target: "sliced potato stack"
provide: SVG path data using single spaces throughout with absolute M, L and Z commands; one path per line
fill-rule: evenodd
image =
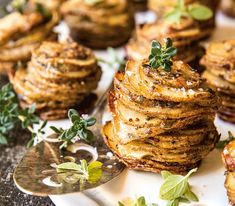
M 223 161 L 225 166 L 227 170 L 226 175 L 225 186 L 227 190 L 227 194 L 230 202 L 230 205 L 235 205 L 235 168 L 235 158 L 234 154 L 235 148 L 235 141 L 231 141 L 228 145 L 227 144 L 223 151 L 222 156 Z
M 163 16 L 166 11 L 168 11 L 173 8 L 178 0 L 148 0 L 148 5 L 149 9 L 150 9 L 156 12 L 158 16 Z M 219 4 L 220 0 L 184 0 L 184 2 L 187 6 L 187 4 L 198 3 L 205 5 L 211 8 L 214 12 L 216 11 Z
M 77 108 L 78 106 L 84 99 L 87 96 L 96 88 L 101 75 L 101 70 L 94 55 L 91 50 L 73 42 L 60 43 L 48 42 L 44 42 L 33 54 L 31 60 L 28 64 L 28 68 L 19 68 L 11 79 L 15 90 L 19 96 L 21 105 L 27 107 L 34 103 L 36 104 L 36 112 L 44 119 L 57 119 L 67 117 L 67 110 L 71 108 Z
M 129 61 L 127 64 L 125 74 L 119 73 L 115 76 L 114 83 L 114 89 L 109 95 L 109 105 L 113 118 L 112 122 L 108 122 L 103 129 L 103 133 L 107 144 L 110 148 L 129 168 L 155 172 L 166 170 L 176 173 L 184 173 L 193 168 L 198 166 L 203 158 L 213 149 L 219 137 L 213 122 L 218 103 L 218 100 L 214 92 L 200 79 L 199 74 L 191 69 L 191 67 L 181 61 L 174 61 L 171 72 L 167 72 L 160 68 L 154 69 L 146 67 L 148 61 Z
M 211 87 L 218 91 L 221 97 L 222 101 L 222 105 L 219 110 L 218 114 L 221 119 L 231 122 L 235 123 L 235 40 L 227 40 L 229 41 L 211 43 L 207 49 L 206 54 L 202 59 L 201 62 L 206 68 L 206 70 L 203 74 L 203 77 L 206 78 Z
M 203 69 L 199 67 L 198 62 L 205 50 L 199 45 L 200 41 L 204 40 L 212 34 L 214 27 L 213 15 L 212 10 L 200 4 L 192 4 L 191 5 L 192 1 L 185 1 L 184 7 L 187 8 L 184 15 L 180 9 L 175 9 L 183 7 L 177 1 L 161 1 L 157 6 L 161 5 L 170 4 L 169 9 L 161 9 L 164 14 L 164 18 L 160 18 L 155 22 L 150 24 L 146 24 L 137 28 L 135 36 L 130 40 L 126 48 L 127 56 L 131 59 L 136 60 L 140 60 L 148 57 L 146 56 L 150 50 L 150 42 L 154 39 L 158 41 L 163 42 L 163 40 L 166 36 L 171 38 L 175 47 L 177 48 L 178 52 L 176 56 L 175 55 L 175 60 L 181 60 L 188 63 L 193 67 L 201 70 Z M 201 8 L 200 12 L 196 12 L 194 13 L 195 8 L 200 8 Z M 199 15 L 201 11 L 203 14 Z
M 109 47 L 115 47 L 119 46 L 128 41 L 131 35 L 132 31 L 134 27 L 134 17 L 128 6 L 128 1 L 124 0 L 101 0 L 95 1 L 79 0 L 69 0 L 63 4 L 61 10 L 65 20 L 70 28 L 70 33 L 73 39 L 82 43 L 92 48 L 101 49 Z
M 56 39 L 56 35 L 52 33 L 53 27 L 58 23 L 59 19 L 58 13 L 55 9 L 55 5 L 44 5 L 43 3 L 32 0 L 22 5 L 17 5 L 21 7 L 21 12 L 15 11 L 11 13 L 0 19 L 0 69 L 2 72 L 12 68 L 18 62 L 24 62 L 31 59 L 31 52 L 35 50 L 43 40 L 48 39 Z

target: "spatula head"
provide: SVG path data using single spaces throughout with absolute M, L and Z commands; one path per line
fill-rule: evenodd
M 20 190 L 26 193 L 38 196 L 44 196 L 60 194 L 72 193 L 82 191 L 96 187 L 101 185 L 111 180 L 121 173 L 125 166 L 114 156 L 112 154 L 108 148 L 107 148 L 102 139 L 99 139 L 93 146 L 97 149 L 98 155 L 97 161 L 99 161 L 103 163 L 102 169 L 103 173 L 101 178 L 98 182 L 94 183 L 90 183 L 87 181 L 83 182 L 70 180 L 71 181 L 63 181 L 63 175 L 68 177 L 73 175 L 71 174 L 61 174 L 57 172 L 53 165 L 59 164 L 73 160 L 79 164 L 81 159 L 86 159 L 88 163 L 92 158 L 91 154 L 89 152 L 80 150 L 75 153 L 72 153 L 68 151 L 64 151 L 59 149 L 59 143 L 42 142 L 35 146 L 29 149 L 26 154 L 16 168 L 13 176 L 15 183 Z

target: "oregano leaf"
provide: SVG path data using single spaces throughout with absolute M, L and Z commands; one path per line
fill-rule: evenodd
M 205 20 L 212 18 L 213 14 L 212 10 L 209 8 L 205 6 L 197 4 L 191 4 L 193 5 L 189 5 L 188 10 L 188 11 L 190 14 L 194 19 L 202 21 Z
M 187 189 L 188 185 L 188 179 L 190 175 L 194 172 L 196 172 L 197 168 L 190 170 L 188 174 L 186 176 L 176 175 L 171 175 L 166 178 L 160 189 L 160 198 L 164 200 L 173 200 L 183 196 Z

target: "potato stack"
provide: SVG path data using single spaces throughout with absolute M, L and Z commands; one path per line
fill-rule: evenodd
M 101 70 L 94 55 L 91 50 L 73 42 L 60 43 L 48 42 L 43 42 L 41 46 L 37 50 L 33 52 L 32 58 L 27 68 L 19 68 L 11 79 L 11 81 L 20 99 L 21 106 L 28 107 L 34 103 L 36 104 L 36 111 L 42 119 L 59 119 L 67 116 L 67 110 L 71 108 L 77 108 L 84 99 L 87 96 L 96 88 L 101 75 Z
M 235 40 L 229 40 L 221 42 L 214 42 L 209 45 L 206 51 L 205 55 L 201 60 L 201 64 L 205 66 L 207 70 L 203 73 L 203 77 L 207 79 L 208 83 L 213 89 L 218 91 L 221 97 L 222 101 L 222 105 L 219 110 L 218 114 L 220 118 L 226 121 L 235 123 Z
M 74 40 L 78 41 L 87 46 L 97 49 L 103 49 L 109 47 L 116 47 L 121 45 L 127 42 L 131 35 L 134 27 L 134 18 L 133 13 L 128 6 L 128 1 L 124 0 L 101 0 L 97 1 L 77 0 L 69 0 L 63 4 L 61 10 L 65 20 L 68 25 L 70 29 L 70 34 Z
M 163 20 L 161 20 L 151 24 L 147 24 L 137 29 L 135 37 L 131 39 L 126 47 L 127 55 L 129 59 L 140 60 L 147 57 L 150 50 L 150 42 L 155 39 L 163 43 L 166 36 L 172 39 L 174 45 L 178 51 L 177 55 L 175 56 L 175 60 L 181 60 L 188 63 L 192 62 L 201 55 L 202 51 L 201 47 L 199 45 L 199 41 L 208 37 L 212 32 L 214 28 L 208 25 L 208 21 L 200 21 L 200 22 L 190 18 L 186 18 L 182 17 L 180 20 L 179 24 L 175 23 L 167 23 Z
M 174 7 L 178 0 L 149 0 L 148 3 L 148 8 L 156 12 L 159 17 L 163 16 L 166 12 L 170 10 Z M 220 2 L 220 0 L 184 0 L 184 3 L 187 5 L 194 3 L 199 3 L 207 6 L 211 8 L 214 12 L 215 13 Z
M 36 1 L 31 0 L 21 4 L 17 5 L 18 10 L 14 10 L 10 13 L 4 17 L 0 19 L 0 71 L 5 71 L 12 68 L 18 62 L 25 62 L 31 58 L 31 52 L 37 48 L 43 40 L 48 39 L 56 39 L 56 35 L 52 31 L 53 27 L 58 23 L 59 19 L 58 13 L 55 9 L 56 6 L 51 5 L 48 7 L 42 3 Z
M 193 168 L 198 167 L 201 161 L 215 146 L 218 140 L 219 136 L 213 123 L 218 103 L 218 99 L 216 95 L 190 66 L 180 61 L 174 61 L 170 72 L 165 71 L 161 67 L 157 69 L 150 68 L 146 59 L 139 61 L 128 61 L 126 68 L 125 73 L 119 73 L 115 76 L 114 83 L 114 88 L 109 95 L 109 105 L 113 118 L 112 122 L 107 122 L 103 129 L 103 133 L 106 143 L 110 148 L 129 168 L 154 172 L 158 172 L 165 170 L 175 173 L 184 173 Z
M 226 171 L 225 175 L 226 174 L 225 186 L 227 190 L 227 195 L 229 199 L 230 204 L 228 205 L 234 206 L 235 204 L 235 167 L 235 158 L 234 154 L 235 150 L 235 141 L 233 141 L 228 144 L 228 146 L 227 144 L 223 151 L 222 156 L 223 161 L 227 171 Z
M 175 60 L 181 60 L 190 64 L 193 68 L 197 68 L 200 73 L 203 70 L 198 63 L 204 52 L 204 48 L 200 47 L 200 42 L 208 37 L 212 34 L 214 27 L 213 13 L 211 9 L 201 4 L 192 4 L 191 5 L 192 1 L 183 1 L 183 5 L 178 1 L 161 1 L 164 6 L 167 2 L 170 4 L 169 9 L 161 9 L 163 13 L 164 18 L 160 18 L 155 22 L 150 24 L 146 24 L 137 28 L 135 36 L 130 40 L 126 48 L 128 58 L 135 60 L 140 60 L 147 57 L 147 55 L 150 50 L 150 42 L 155 39 L 162 43 L 164 38 L 167 37 L 171 38 L 175 47 L 177 48 L 178 52 L 176 56 L 175 55 Z M 183 7 L 185 10 L 183 13 Z

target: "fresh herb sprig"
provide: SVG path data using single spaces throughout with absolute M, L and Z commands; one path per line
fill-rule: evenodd
M 80 164 L 79 164 L 72 162 L 68 162 L 60 164 L 57 167 L 57 173 L 60 174 L 60 175 L 65 182 L 70 183 L 75 183 L 79 181 L 82 183 L 85 181 L 87 181 L 90 183 L 95 183 L 99 181 L 102 175 L 102 163 L 98 161 L 94 161 L 89 164 L 87 162 L 84 158 L 83 160 L 80 160 Z M 69 177 L 69 178 L 66 177 L 70 176 Z
M 213 15 L 213 11 L 208 7 L 200 4 L 199 3 L 195 3 L 187 5 L 185 5 L 184 0 L 178 0 L 178 1 L 174 8 L 164 16 L 165 21 L 168 23 L 179 23 L 182 16 L 183 17 L 189 17 L 196 20 L 202 21 L 210 19 Z
M 160 42 L 156 41 L 157 40 L 152 41 L 151 48 L 151 53 L 149 56 L 149 64 L 145 64 L 142 66 L 153 68 L 151 69 L 156 69 L 160 67 L 161 67 L 166 71 L 168 72 L 171 71 L 171 66 L 173 65 L 172 58 L 177 53 L 177 49 L 174 47 L 173 46 L 172 40 L 169 38 L 168 38 L 164 41 L 166 42 L 164 46 L 161 45 Z
M 29 108 L 24 109 L 20 108 L 16 95 L 11 84 L 6 84 L 1 88 L 0 93 L 0 109 L 1 107 L 0 114 L 0 144 L 7 144 L 8 142 L 7 138 L 9 131 L 13 129 L 16 125 L 20 123 L 22 127 L 22 128 L 27 129 L 32 133 L 32 138 L 35 138 L 39 133 L 43 133 L 43 127 L 44 129 L 46 123 L 43 123 L 42 127 L 36 132 L 33 130 L 32 125 L 35 124 L 39 124 L 39 118 L 34 114 L 35 110 L 35 105 L 33 105 Z
M 235 138 L 231 132 L 229 130 L 228 133 L 228 138 L 224 140 L 219 141 L 216 145 L 216 148 L 219 149 L 224 149 L 225 146 L 230 142 L 234 140 L 235 140 Z
M 136 200 L 128 198 L 129 199 L 123 200 L 121 203 L 119 200 L 118 205 L 119 206 L 158 206 L 158 204 L 154 203 L 147 204 L 145 199 L 146 198 L 142 196 L 136 199 Z
M 95 137 L 91 130 L 90 130 L 87 128 L 92 126 L 96 123 L 96 119 L 95 118 L 86 116 L 87 115 L 81 116 L 79 115 L 76 110 L 72 109 L 71 108 L 68 112 L 68 117 L 72 124 L 70 128 L 68 129 L 59 128 L 59 129 L 53 126 L 50 127 L 53 131 L 59 135 L 58 138 L 59 140 L 63 141 L 63 143 L 60 147 L 60 149 L 66 148 L 68 145 L 75 142 L 79 139 L 81 139 L 89 143 L 94 140 Z
M 197 167 L 188 172 L 189 173 L 185 176 L 179 175 L 174 175 L 171 173 L 167 171 L 162 171 L 161 174 L 164 180 L 164 182 L 161 187 L 160 190 L 160 198 L 164 200 L 167 200 L 168 202 L 167 206 L 178 206 L 180 202 L 183 202 L 188 203 L 192 201 L 198 202 L 198 198 L 191 190 L 188 180 L 191 174 L 197 171 Z

